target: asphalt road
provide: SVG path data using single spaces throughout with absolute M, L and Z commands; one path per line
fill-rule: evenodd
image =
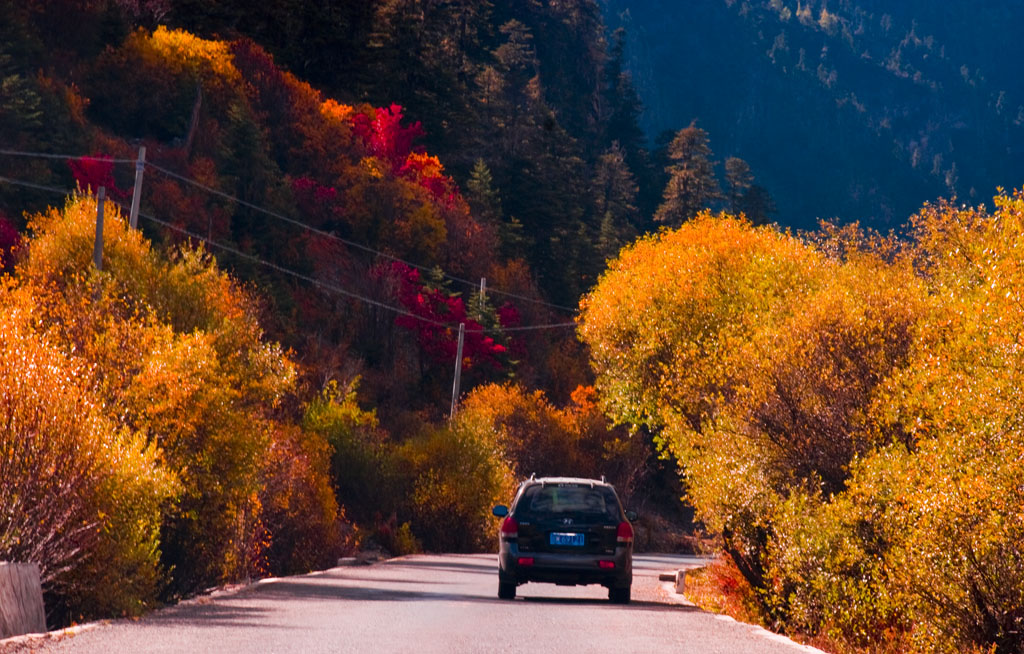
M 237 652 L 310 654 L 347 652 L 486 653 L 496 652 L 572 654 L 673 652 L 711 654 L 786 654 L 818 652 L 757 628 L 704 612 L 684 603 L 657 574 L 696 563 L 691 557 L 638 555 L 634 562 L 633 602 L 625 606 L 608 603 L 606 590 L 598 586 L 568 587 L 540 584 L 520 586 L 516 601 L 498 601 L 495 555 L 424 555 L 398 558 L 368 566 L 342 567 L 304 576 L 265 581 L 234 592 L 205 597 L 159 611 L 137 621 L 120 621 L 89 627 L 77 633 L 0 645 L 0 652 L 23 652 L 93 654 L 148 653 L 228 654 Z

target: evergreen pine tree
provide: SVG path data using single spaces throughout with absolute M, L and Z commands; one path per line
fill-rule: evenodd
M 741 200 L 751 187 L 753 183 L 753 176 L 747 162 L 737 157 L 729 157 L 725 163 L 726 185 L 726 198 L 730 213 L 737 214 L 742 211 L 740 206 Z
M 763 225 L 771 222 L 771 217 L 777 213 L 777 208 L 771 195 L 764 187 L 754 183 L 739 200 L 739 210 L 755 225 Z
M 595 203 L 595 212 L 600 221 L 597 249 L 599 253 L 605 259 L 615 256 L 624 243 L 637 235 L 635 225 L 639 219 L 639 212 L 636 206 L 638 187 L 632 174 L 626 164 L 623 149 L 615 141 L 610 149 L 599 158 L 595 172 L 593 184 L 593 195 Z
M 499 193 L 494 187 L 493 178 L 490 170 L 482 158 L 477 160 L 467 183 L 465 195 L 474 213 L 480 220 L 493 226 L 497 232 L 502 256 L 509 258 L 521 253 L 525 241 L 522 231 L 522 224 L 514 217 L 505 218 Z
M 679 131 L 669 145 L 668 154 L 672 164 L 666 168 L 669 179 L 663 194 L 663 201 L 655 213 L 655 220 L 673 226 L 677 226 L 697 215 L 699 211 L 722 197 L 718 183 L 714 175 L 714 165 L 707 132 L 697 127 L 695 121 L 689 126 Z
M 31 84 L 16 68 L 10 56 L 0 50 L 0 133 L 4 138 L 4 142 L 10 144 L 15 142 L 18 136 L 25 132 L 38 130 L 41 126 L 42 113 L 40 97 Z

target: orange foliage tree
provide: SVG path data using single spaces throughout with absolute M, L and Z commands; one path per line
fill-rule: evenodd
M 295 369 L 278 345 L 266 340 L 256 317 L 256 299 L 226 275 L 205 252 L 184 247 L 168 259 L 155 252 L 138 231 L 128 230 L 118 209 L 111 207 L 104 225 L 104 255 L 102 272 L 91 267 L 96 201 L 90 195 L 71 198 L 63 211 L 53 210 L 30 218 L 31 237 L 15 273 L 19 288 L 36 299 L 34 327 L 58 348 L 81 358 L 91 371 L 110 420 L 160 448 L 162 462 L 181 482 L 175 504 L 164 507 L 160 527 L 160 560 L 171 575 L 168 593 L 185 593 L 258 571 L 273 538 L 322 542 L 321 556 L 340 543 L 337 505 L 329 492 L 324 446 L 279 424 L 283 400 L 293 392 Z M 280 556 L 277 561 L 290 570 L 309 564 L 309 559 L 296 562 Z M 296 498 L 294 512 L 278 510 L 288 496 Z M 285 450 L 292 459 L 290 466 L 280 464 Z M 275 509 L 264 513 L 264 503 Z
M 31 293 L 17 287 L 6 277 L 0 290 L 0 506 L 0 559 L 38 563 L 52 619 L 58 621 L 103 615 L 135 615 L 153 604 L 162 582 L 158 554 L 161 511 L 178 490 L 175 475 L 164 465 L 160 450 L 140 432 L 109 417 L 88 361 L 59 347 L 51 338 L 36 331 L 43 313 Z
M 827 632 L 859 647 L 907 629 L 908 621 L 887 581 L 885 561 L 892 543 L 878 535 L 881 526 L 856 519 L 848 490 L 858 463 L 880 450 L 910 452 L 916 444 L 910 421 L 886 419 L 892 408 L 890 384 L 914 366 L 922 317 L 929 307 L 928 292 L 910 257 L 893 240 L 865 234 L 856 228 L 826 229 L 809 241 L 730 217 L 704 214 L 678 228 L 643 240 L 623 251 L 585 302 L 579 332 L 590 345 L 603 403 L 619 421 L 650 426 L 681 463 L 689 498 L 703 522 L 721 535 L 724 548 L 754 592 L 767 623 L 811 633 Z

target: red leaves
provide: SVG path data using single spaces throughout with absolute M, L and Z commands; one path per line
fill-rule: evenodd
M 366 113 L 355 113 L 351 119 L 353 131 L 361 141 L 368 154 L 390 164 L 392 174 L 415 183 L 429 192 L 436 203 L 446 208 L 452 208 L 461 196 L 456 184 L 449 176 L 443 174 L 444 168 L 437 157 L 426 154 L 421 148 L 413 148 L 413 141 L 425 135 L 420 122 L 402 127 L 403 107 L 394 103 L 390 107 L 374 109 L 372 116 Z
M 325 186 L 308 177 L 301 177 L 292 181 L 291 185 L 296 204 L 308 224 L 318 228 L 322 227 L 326 221 L 334 218 L 340 210 L 338 203 L 338 191 L 333 187 Z
M 412 150 L 412 142 L 425 134 L 419 121 L 407 127 L 402 127 L 403 109 L 399 104 L 393 104 L 389 107 L 376 109 L 372 117 L 364 113 L 357 113 L 352 117 L 353 130 L 360 139 L 370 155 L 389 162 L 393 172 L 397 174 L 405 163 Z
M 396 324 L 416 333 L 421 348 L 436 362 L 452 362 L 457 352 L 458 324 L 465 323 L 465 332 L 463 354 L 463 365 L 467 368 L 486 366 L 494 370 L 502 370 L 507 348 L 486 334 L 484 326 L 477 320 L 468 316 L 464 302 L 461 297 L 448 295 L 441 290 L 428 288 L 421 282 L 420 271 L 400 262 L 394 262 L 391 269 L 399 280 L 399 300 L 403 307 L 413 315 L 397 317 Z M 502 308 L 509 318 L 518 317 L 518 312 L 510 304 Z
M 435 202 L 446 208 L 452 208 L 458 199 L 460 194 L 453 180 L 449 177 L 443 174 L 443 167 L 439 160 L 436 156 L 413 152 L 409 154 L 405 162 L 398 171 L 399 175 L 416 183 L 430 193 Z
M 82 190 L 91 189 L 94 193 L 101 187 L 105 187 L 107 196 L 120 201 L 126 200 L 130 196 L 130 192 L 118 189 L 113 174 L 113 163 L 106 154 L 82 157 L 77 159 L 69 159 L 67 162 L 77 183 Z
M 4 214 L 0 211 L 0 272 L 4 272 L 10 263 L 10 257 L 21 242 L 20 235 Z

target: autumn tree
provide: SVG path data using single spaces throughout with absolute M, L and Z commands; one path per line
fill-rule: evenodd
M 0 290 L 0 394 L 0 500 L 5 508 L 0 519 L 0 554 L 5 560 L 37 562 L 51 618 L 57 622 L 113 614 L 136 615 L 154 604 L 162 583 L 158 554 L 161 507 L 176 495 L 175 475 L 162 463 L 160 450 L 143 433 L 119 424 L 106 415 L 89 366 L 82 359 L 66 353 L 34 330 L 35 297 L 6 283 Z
M 930 298 L 920 326 L 912 364 L 893 380 L 884 399 L 887 418 L 907 430 L 914 442 L 913 450 L 891 449 L 865 461 L 856 485 L 863 499 L 857 509 L 876 512 L 883 535 L 892 544 L 886 556 L 886 570 L 915 623 L 914 644 L 923 651 L 975 649 L 1009 653 L 1024 648 L 1024 567 L 1017 544 L 1024 535 L 1019 509 L 1022 501 L 1020 452 L 1024 446 L 1020 392 L 1024 379 L 1021 355 L 1024 281 L 1018 252 L 1024 241 L 1024 193 L 997 194 L 992 210 L 943 202 L 924 207 L 911 221 L 914 254 Z M 902 498 L 897 504 L 886 505 L 886 497 Z
M 161 565 L 174 572 L 166 585 L 158 584 L 167 595 L 184 594 L 253 573 L 263 564 L 267 540 L 277 535 L 298 542 L 336 543 L 337 507 L 327 489 L 327 464 L 315 442 L 278 423 L 278 410 L 294 387 L 295 369 L 278 344 L 267 340 L 257 319 L 256 299 L 231 279 L 202 251 L 183 247 L 169 259 L 159 255 L 137 230 L 129 230 L 116 207 L 110 207 L 104 226 L 104 269 L 90 272 L 95 228 L 95 200 L 87 196 L 71 198 L 63 211 L 54 210 L 31 218 L 33 236 L 15 272 L 20 284 L 37 298 L 38 330 L 57 347 L 80 358 L 95 371 L 99 395 L 117 426 L 143 434 L 162 450 L 162 459 L 181 484 L 175 504 L 164 507 L 159 526 Z M 265 504 L 273 510 L 288 496 L 296 511 L 261 511 Z M 277 562 L 291 569 L 303 562 L 282 555 Z M 292 457 L 294 465 L 283 466 L 284 451 Z
M 849 476 L 849 464 L 878 445 L 906 442 L 906 431 L 896 425 L 883 429 L 865 414 L 884 382 L 907 362 L 921 300 L 920 287 L 907 263 L 895 267 L 852 234 L 839 232 L 820 248 L 773 229 L 755 228 L 743 220 L 702 214 L 676 230 L 645 239 L 624 250 L 585 302 L 580 331 L 590 347 L 604 403 L 619 421 L 652 426 L 682 464 L 690 498 L 704 522 L 722 533 L 726 550 L 752 586 L 765 592 L 770 586 L 767 552 L 774 536 L 773 516 L 792 493 L 813 488 L 812 495 L 841 493 Z M 785 619 L 786 607 L 766 601 L 763 608 L 772 619 Z
M 565 406 L 556 406 L 543 391 L 526 389 L 520 383 L 483 384 L 467 395 L 456 418 L 457 429 L 492 438 L 501 455 L 518 477 L 522 478 L 534 473 L 538 475 L 575 475 L 585 477 L 597 477 L 605 473 L 626 500 L 637 487 L 645 474 L 650 450 L 639 436 L 631 437 L 626 429 L 612 425 L 600 409 L 593 387 L 577 387 Z

